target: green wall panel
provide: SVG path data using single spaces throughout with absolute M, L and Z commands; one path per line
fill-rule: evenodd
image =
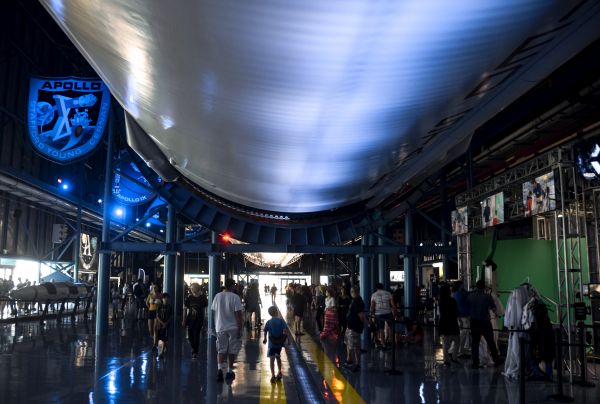
M 498 240 L 493 258 L 498 266 L 497 275 L 498 291 L 511 291 L 529 278 L 530 283 L 544 295 L 558 302 L 558 294 L 556 270 L 556 257 L 554 240 L 539 240 L 517 239 L 515 240 Z M 491 253 L 492 237 L 472 235 L 471 239 L 472 253 L 472 280 L 477 278 L 477 265 L 483 267 L 482 262 Z M 508 298 L 508 294 L 500 293 L 501 300 L 505 305 Z
M 543 295 L 558 302 L 558 293 L 556 269 L 556 253 L 554 240 L 542 240 L 517 239 L 513 240 L 498 240 L 493 258 L 498 266 L 497 273 L 498 291 L 511 291 L 529 278 L 529 282 Z M 482 261 L 491 253 L 493 237 L 472 234 L 471 239 L 471 246 L 472 278 L 474 283 L 477 277 L 477 266 L 483 267 Z M 587 244 L 586 239 L 581 239 L 581 248 L 584 273 L 587 274 Z M 505 304 L 509 294 L 501 293 L 501 301 Z M 583 282 L 587 282 L 587 275 L 586 275 Z M 555 319 L 552 313 L 550 318 Z

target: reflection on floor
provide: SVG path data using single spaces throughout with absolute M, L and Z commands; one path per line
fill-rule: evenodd
M 0 325 L 0 403 L 53 402 L 70 403 L 95 402 L 124 403 L 135 402 L 164 403 L 233 402 L 238 403 L 299 402 L 299 394 L 304 386 L 295 383 L 284 351 L 284 383 L 271 385 L 269 363 L 260 333 L 255 330 L 245 331 L 243 346 L 236 369 L 236 379 L 230 384 L 216 384 L 215 346 L 203 337 L 199 358 L 192 361 L 188 344 L 182 329 L 177 328 L 171 340 L 165 359 L 155 359 L 145 322 L 119 320 L 112 325 L 108 337 L 95 339 L 93 324 L 79 317 L 74 320 L 65 317 L 61 323 L 51 319 L 43 329 L 36 321 Z M 397 366 L 404 374 L 391 377 L 384 372 L 391 367 L 391 351 L 368 350 L 362 357 L 361 371 L 354 373 L 340 366 L 344 360 L 342 342 L 320 341 L 310 321 L 306 321 L 306 335 L 296 338 L 311 372 L 319 384 L 322 402 L 373 403 L 518 403 L 518 383 L 507 382 L 497 368 L 470 370 L 468 362 L 449 368 L 441 367 L 441 354 L 436 337 L 428 332 L 424 344 L 398 349 Z M 546 397 L 555 391 L 555 384 L 541 382 L 527 382 L 527 402 L 546 402 Z M 586 389 L 565 384 L 566 393 L 574 396 L 577 403 L 597 403 L 600 396 L 600 387 Z M 264 296 L 263 321 L 269 319 L 266 311 L 271 299 Z M 280 297 L 277 304 L 285 314 L 285 301 Z
M 122 403 L 147 402 L 151 403 L 224 402 L 247 403 L 270 402 L 299 402 L 295 382 L 286 376 L 281 383 L 272 384 L 266 349 L 259 331 L 245 331 L 243 345 L 235 371 L 237 376 L 232 383 L 216 383 L 216 356 L 214 342 L 209 344 L 204 334 L 198 359 L 192 361 L 188 344 L 182 329 L 177 327 L 170 339 L 170 345 L 164 359 L 157 359 L 151 348 L 146 322 L 121 320 L 112 325 L 108 337 L 97 339 L 94 335 L 94 323 L 78 317 L 73 321 L 67 317 L 60 323 L 50 319 L 44 328 L 37 322 L 26 322 L 0 325 L 0 403 L 52 402 L 71 403 Z M 289 374 L 287 358 L 282 354 L 284 374 Z
M 392 350 L 382 351 L 370 347 L 362 356 L 361 371 L 355 373 L 341 365 L 345 362 L 345 348 L 341 341 L 320 340 L 315 322 L 309 317 L 305 321 L 306 335 L 296 338 L 310 367 L 326 388 L 325 394 L 334 398 L 333 402 L 356 402 L 355 391 L 366 403 L 482 403 L 489 404 L 502 403 L 519 404 L 519 384 L 508 380 L 501 374 L 502 368 L 486 368 L 475 370 L 470 369 L 470 360 L 460 360 L 462 365 L 454 365 L 450 368 L 443 366 L 443 355 L 439 339 L 430 328 L 426 328 L 426 337 L 424 343 L 396 348 L 396 369 L 401 371 L 402 375 L 390 375 L 385 372 L 392 368 Z M 528 381 L 526 385 L 526 402 L 554 402 L 547 399 L 548 395 L 556 393 L 556 384 L 537 381 Z M 575 397 L 575 403 L 597 403 L 600 396 L 600 381 L 593 380 L 597 385 L 593 388 L 586 388 L 564 384 L 565 394 Z M 591 365 L 598 373 L 600 366 Z M 289 312 L 287 321 L 291 321 Z

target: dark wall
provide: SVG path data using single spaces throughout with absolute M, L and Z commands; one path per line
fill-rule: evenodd
M 32 148 L 27 131 L 27 107 L 30 76 L 73 76 L 92 77 L 97 75 L 37 1 L 4 0 L 0 4 L 0 173 L 21 179 L 26 182 L 37 182 L 51 189 L 57 189 L 57 178 L 67 178 L 74 186 L 71 192 L 81 196 L 83 200 L 91 204 L 96 202 L 102 190 L 105 149 L 104 145 L 83 161 L 65 165 L 56 164 L 38 155 Z M 52 247 L 52 223 L 65 223 L 61 216 L 62 212 L 38 204 L 34 201 L 25 199 L 15 190 L 0 191 L 0 253 L 18 256 L 43 258 Z M 87 231 L 96 232 L 102 224 L 98 222 L 98 227 Z M 70 253 L 64 258 L 70 258 Z

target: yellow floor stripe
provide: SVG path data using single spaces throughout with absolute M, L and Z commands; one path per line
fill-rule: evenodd
M 260 368 L 260 404 L 272 403 L 285 404 L 286 402 L 286 396 L 283 380 L 276 383 L 271 383 L 270 380 L 272 376 L 270 368 L 270 360 L 267 356 L 268 345 L 262 343 L 262 331 L 261 333 L 260 342 L 261 346 L 260 353 L 261 357 Z M 283 369 L 287 369 L 289 367 L 284 353 L 285 349 L 282 349 L 282 365 Z M 275 362 L 275 368 L 277 371 L 277 365 Z M 284 375 L 285 378 L 288 375 Z
M 339 369 L 330 359 L 316 342 L 308 335 L 301 338 L 299 345 L 307 349 L 322 375 L 327 383 L 333 394 L 335 399 L 340 403 L 347 403 L 356 404 L 365 402 L 360 395 L 347 380 Z M 296 339 L 296 337 L 292 335 L 292 338 Z

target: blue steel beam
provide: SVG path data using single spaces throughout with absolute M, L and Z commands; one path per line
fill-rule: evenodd
M 152 209 L 138 221 L 130 225 L 122 231 L 117 235 L 110 240 L 113 242 L 128 234 L 130 232 L 144 223 L 160 210 L 165 207 L 166 203 L 155 207 Z
M 213 253 L 236 253 L 269 252 L 316 254 L 360 254 L 364 255 L 387 254 L 396 254 L 406 256 L 419 256 L 425 254 L 449 254 L 456 253 L 455 248 L 451 247 L 435 246 L 413 247 L 414 252 L 409 253 L 409 248 L 403 245 L 393 246 L 380 246 L 376 245 L 366 246 L 355 245 L 347 246 L 298 245 L 282 244 L 216 244 L 198 242 L 178 243 L 144 243 L 116 241 L 114 242 L 102 243 L 100 252 L 107 251 L 144 252 L 160 252 Z
M 194 243 L 146 243 L 126 242 L 114 241 L 116 242 L 102 243 L 101 251 L 151 252 L 184 252 L 207 253 L 236 253 L 259 252 L 280 252 L 314 254 L 357 254 L 372 255 L 381 253 L 386 254 L 394 254 L 405 255 L 407 251 L 405 246 L 361 246 L 357 245 L 349 246 L 298 245 L 284 244 L 228 244 Z

